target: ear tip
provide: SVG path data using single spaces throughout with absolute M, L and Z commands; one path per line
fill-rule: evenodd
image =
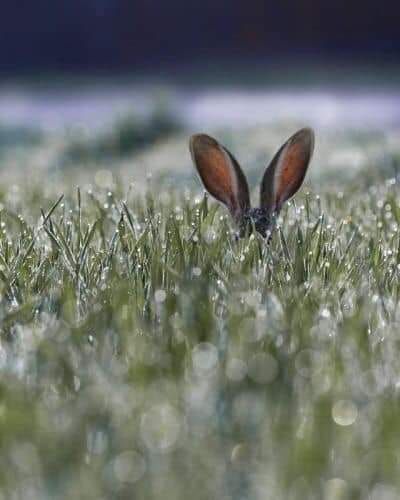
M 309 127 L 304 127 L 294 134 L 293 139 L 297 140 L 301 140 L 304 144 L 307 144 L 310 151 L 312 153 L 314 149 L 315 141 L 315 133 L 313 128 Z
M 301 129 L 295 134 L 295 135 L 299 137 L 301 137 L 301 136 L 305 138 L 314 139 L 315 137 L 315 133 L 313 128 L 311 127 L 305 127 Z
M 191 135 L 189 141 L 190 148 L 202 146 L 211 144 L 215 144 L 215 140 L 211 137 L 206 134 L 202 133 L 198 133 Z
M 214 148 L 218 147 L 218 143 L 215 139 L 208 135 L 203 133 L 198 133 L 192 135 L 189 140 L 189 148 L 192 158 L 195 163 L 198 156 L 208 152 Z
M 189 139 L 189 143 L 192 144 L 198 141 L 199 140 L 201 140 L 201 137 L 203 134 L 196 133 L 196 134 L 191 135 Z

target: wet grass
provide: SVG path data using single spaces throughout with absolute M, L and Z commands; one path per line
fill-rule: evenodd
M 317 193 L 301 194 L 284 210 L 270 246 L 257 236 L 236 242 L 224 210 L 197 193 L 171 189 L 160 191 L 156 179 L 140 192 L 127 190 L 122 182 L 109 188 L 73 189 L 64 184 L 64 197 L 49 195 L 44 185 L 5 186 L 1 194 L 0 231 L 0 306 L 1 328 L 0 361 L 0 498 L 75 498 L 256 499 L 393 499 L 399 497 L 399 450 L 400 370 L 399 357 L 400 189 L 396 179 L 372 179 L 368 185 L 350 181 L 339 191 L 328 187 Z

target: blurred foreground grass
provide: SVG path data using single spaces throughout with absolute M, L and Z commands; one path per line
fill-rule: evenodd
M 161 186 L 156 177 L 139 190 L 125 188 L 126 178 L 100 168 L 94 186 L 75 190 L 71 178 L 50 191 L 47 178 L 31 178 L 2 186 L 0 221 L 0 307 L 1 329 L 0 358 L 0 499 L 126 499 L 259 499 L 392 500 L 400 497 L 399 424 L 400 396 L 399 288 L 400 266 L 400 188 L 395 176 L 399 156 L 383 152 L 382 162 L 349 181 L 336 180 L 307 195 L 307 188 L 284 211 L 271 245 L 256 237 L 235 243 L 225 211 L 193 191 Z M 253 150 L 253 160 L 265 154 L 261 148 Z M 363 142 L 362 149 L 367 150 L 375 138 Z M 310 168 L 324 170 L 319 159 Z M 194 175 L 186 157 L 187 175 Z M 337 143 L 337 152 L 344 150 L 344 144 Z

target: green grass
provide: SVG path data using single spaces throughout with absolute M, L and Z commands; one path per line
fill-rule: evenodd
M 0 306 L 1 328 L 0 361 L 0 498 L 64 499 L 286 499 L 397 499 L 400 491 L 399 458 L 400 365 L 399 360 L 400 189 L 397 181 L 375 178 L 367 184 L 352 180 L 339 191 L 328 186 L 306 195 L 306 189 L 284 211 L 270 246 L 257 236 L 235 242 L 227 212 L 197 192 L 159 188 L 156 179 L 143 190 L 128 192 L 121 177 L 111 191 L 99 188 L 76 190 L 65 183 L 56 196 L 44 182 L 2 187 L 0 221 Z

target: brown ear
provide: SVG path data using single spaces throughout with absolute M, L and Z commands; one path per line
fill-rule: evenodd
M 233 217 L 237 219 L 246 211 L 250 208 L 250 201 L 248 185 L 245 176 L 236 160 L 231 153 L 210 136 L 203 134 L 195 134 L 190 139 L 190 149 L 193 160 L 200 177 L 207 191 L 216 199 L 228 207 Z
M 304 180 L 314 149 L 314 131 L 308 127 L 300 130 L 291 137 L 283 145 L 276 154 L 266 170 L 261 184 L 260 197 L 260 203 L 261 207 L 267 209 L 269 213 L 279 213 L 283 203 L 293 196 L 297 192 Z

